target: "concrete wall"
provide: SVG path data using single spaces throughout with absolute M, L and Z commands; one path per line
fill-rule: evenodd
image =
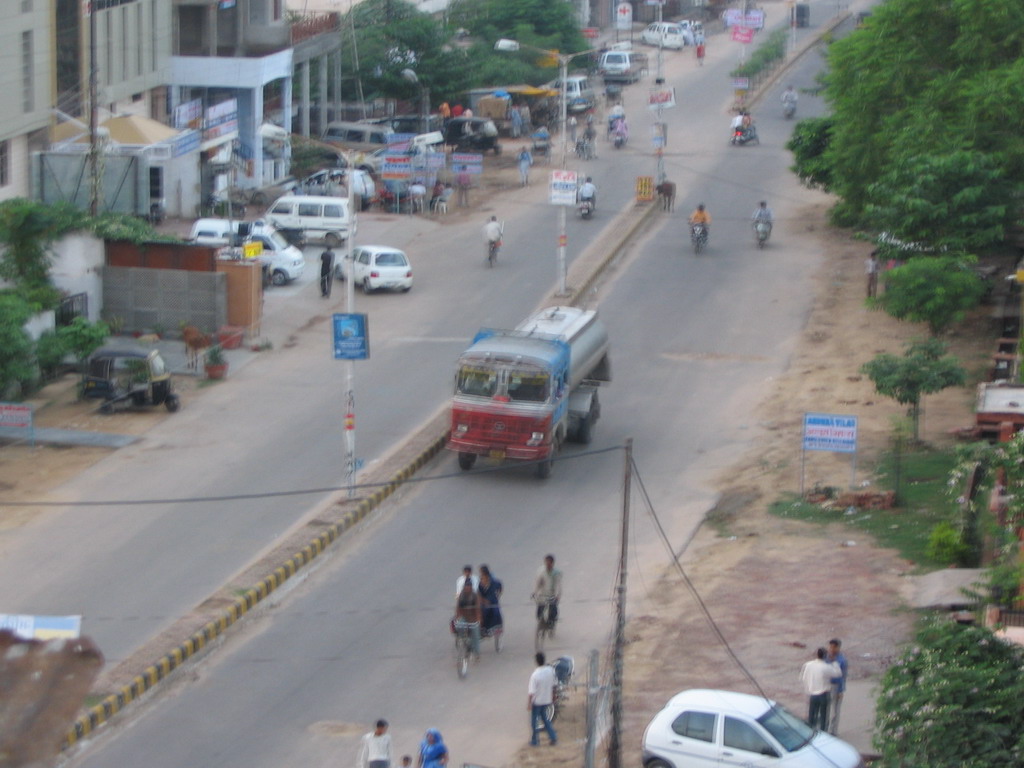
M 80 234 L 75 233 L 66 236 L 51 246 L 55 256 L 51 269 L 51 276 L 54 286 L 68 294 L 86 293 L 88 297 L 88 320 L 94 323 L 100 320 L 103 301 L 102 271 L 105 258 L 104 242 L 89 234 Z
M 227 323 L 227 305 L 226 274 L 220 273 L 124 267 L 105 267 L 103 271 L 104 319 L 122 318 L 124 331 L 176 331 L 183 322 L 205 330 L 214 330 Z

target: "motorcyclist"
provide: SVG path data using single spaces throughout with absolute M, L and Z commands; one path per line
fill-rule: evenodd
M 791 83 L 783 93 L 781 99 L 784 106 L 791 104 L 795 107 L 798 100 L 798 95 Z
M 613 128 L 613 132 L 616 139 L 621 138 L 622 142 L 628 141 L 629 132 L 628 125 L 624 117 L 616 119 Z
M 710 230 L 711 217 L 705 208 L 704 204 L 700 203 L 690 217 L 689 222 L 691 226 L 691 230 L 695 225 L 700 224 L 704 226 L 706 232 L 709 234 Z
M 752 216 L 752 225 L 756 231 L 758 224 L 762 222 L 767 225 L 767 234 L 765 239 L 770 236 L 773 224 L 773 215 L 771 210 L 767 205 L 767 201 L 761 201 L 758 207 L 754 212 Z
M 589 201 L 591 205 L 592 209 L 596 209 L 596 187 L 592 181 L 592 178 L 588 176 L 583 184 L 579 187 L 578 198 L 579 202 Z

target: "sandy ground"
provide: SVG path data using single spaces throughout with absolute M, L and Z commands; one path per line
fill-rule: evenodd
M 871 464 L 888 442 L 892 421 L 903 409 L 875 393 L 872 384 L 858 373 L 859 366 L 881 351 L 900 352 L 905 342 L 924 335 L 924 328 L 899 322 L 864 307 L 863 263 L 869 246 L 825 225 L 824 207 L 805 210 L 802 218 L 819 237 L 825 262 L 815 279 L 815 303 L 787 372 L 766 392 L 757 417 L 764 430 L 745 456 L 719 479 L 720 502 L 682 556 L 685 571 L 722 635 L 718 638 L 677 571 L 668 572 L 647 593 L 657 595 L 657 602 L 633 599 L 627 634 L 624 752 L 625 765 L 638 765 L 642 730 L 650 716 L 674 693 L 693 686 L 754 691 L 737 661 L 773 696 L 801 713 L 804 703 L 797 679 L 800 664 L 831 636 L 843 637 L 853 679 L 877 679 L 909 634 L 912 618 L 900 602 L 899 583 L 912 565 L 838 524 L 823 528 L 775 518 L 766 513 L 768 503 L 799 487 L 799 434 L 803 412 L 843 410 L 860 415 L 858 481 L 869 481 Z M 40 510 L 17 506 L 18 500 L 45 499 L 50 491 L 107 455 L 104 449 L 0 446 L 0 534 L 11 536 Z M 44 389 L 35 399 L 37 425 L 140 434 L 168 416 L 162 407 L 103 416 L 92 402 L 77 402 L 73 376 Z M 921 436 L 933 444 L 951 440 L 950 430 L 971 423 L 972 389 L 952 390 L 927 398 Z M 975 379 L 984 371 L 996 337 L 985 306 L 946 339 Z M 517 758 L 518 765 L 577 763 L 584 727 L 580 695 L 561 720 L 562 746 L 523 751 Z M 805 484 L 843 485 L 849 480 L 849 459 L 823 453 L 810 456 Z M 201 398 L 204 386 L 192 377 L 175 381 L 188 407 Z M 491 192 L 515 183 L 512 152 L 493 161 L 505 170 Z M 450 217 L 453 224 L 466 214 L 479 216 L 481 202 Z M 727 641 L 736 661 L 727 653 L 722 640 Z

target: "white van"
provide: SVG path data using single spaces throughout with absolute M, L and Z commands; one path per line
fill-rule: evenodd
M 648 62 L 646 54 L 629 50 L 609 50 L 601 55 L 598 70 L 606 83 L 613 82 L 632 83 L 637 81 L 648 69 Z
M 266 219 L 274 226 L 283 232 L 296 232 L 308 239 L 322 239 L 328 246 L 335 247 L 348 238 L 351 222 L 352 232 L 356 231 L 356 223 L 354 217 L 350 217 L 347 198 L 298 195 L 285 195 L 274 202 L 266 213 Z
M 304 273 L 305 261 L 302 251 L 287 242 L 283 235 L 272 226 L 262 221 L 249 222 L 245 221 L 207 218 L 197 220 L 193 226 L 189 239 L 196 244 L 221 248 L 231 246 L 239 247 L 250 242 L 261 242 L 263 250 L 260 260 L 266 265 L 270 281 L 275 285 L 280 286 L 297 279 Z
M 370 123 L 337 121 L 328 124 L 321 138 L 325 142 L 341 146 L 349 149 L 369 152 L 394 142 L 394 131 L 387 125 Z
M 566 78 L 566 92 L 567 108 L 569 112 L 581 112 L 593 108 L 596 104 L 596 95 L 589 78 L 585 75 L 571 75 Z M 561 79 L 557 79 L 545 85 L 546 89 L 561 91 Z
M 694 45 L 693 33 L 689 30 L 690 23 L 653 22 L 641 33 L 641 38 L 644 43 L 655 46 L 660 46 L 669 49 L 681 49 L 687 45 Z

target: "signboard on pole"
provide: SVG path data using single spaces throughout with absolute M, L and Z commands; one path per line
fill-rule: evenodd
M 744 44 L 750 44 L 753 40 L 754 30 L 748 27 L 738 26 L 731 28 L 731 40 Z
M 619 30 L 631 30 L 633 21 L 633 9 L 631 4 L 627 2 L 621 2 L 616 5 L 616 28 Z
M 368 322 L 367 314 L 347 313 L 334 313 L 332 319 L 334 360 L 347 360 L 368 359 L 369 355 Z
M 411 175 L 412 158 L 408 155 L 404 154 L 385 154 L 383 164 L 381 170 L 381 178 L 393 180 L 408 179 Z
M 451 156 L 451 167 L 453 171 L 458 172 L 464 170 L 468 173 L 477 175 L 482 174 L 483 162 L 483 154 L 459 153 L 453 152 Z
M 550 178 L 550 203 L 554 205 L 576 205 L 578 175 L 576 171 L 562 170 L 552 170 Z
M 815 413 L 805 413 L 803 432 L 803 449 L 845 453 L 855 453 L 856 449 L 858 420 L 856 416 Z
M 676 105 L 674 87 L 661 87 L 659 88 L 651 88 L 649 94 L 649 109 L 655 110 L 663 108 L 674 108 Z

